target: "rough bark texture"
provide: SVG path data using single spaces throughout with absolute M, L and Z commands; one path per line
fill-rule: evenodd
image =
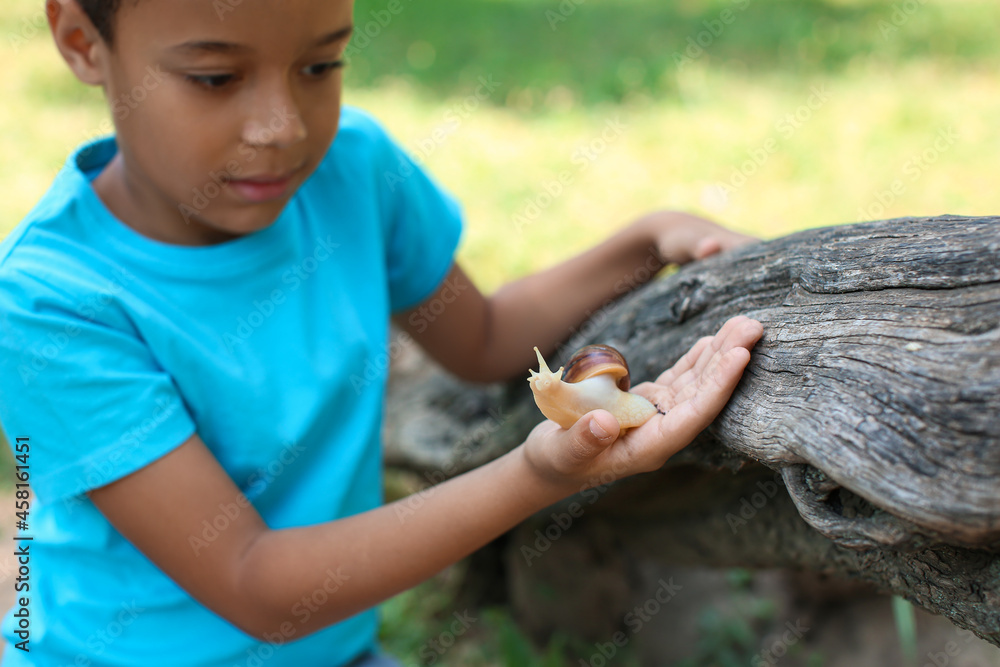
M 627 581 L 626 563 L 631 557 L 667 563 L 801 568 L 846 575 L 876 583 L 1000 646 L 1000 227 L 998 218 L 901 219 L 811 230 L 751 246 L 686 267 L 608 306 L 573 336 L 550 365 L 564 363 L 574 349 L 591 342 L 611 343 L 627 356 L 635 383 L 650 379 L 675 362 L 699 337 L 713 332 L 729 317 L 742 313 L 762 321 L 766 330 L 732 399 L 715 423 L 660 471 L 582 493 L 521 526 L 505 542 L 507 570 L 515 600 L 528 581 L 559 580 L 559 568 L 545 568 L 537 531 L 572 535 L 570 542 L 591 555 L 590 567 L 612 573 L 608 581 Z M 485 388 L 460 384 L 431 367 L 405 368 L 392 381 L 386 439 L 388 463 L 423 473 L 431 484 L 483 463 L 516 446 L 541 418 L 523 381 Z M 568 511 L 575 502 L 579 511 L 570 529 L 552 530 L 552 512 Z M 545 610 L 534 603 L 529 625 L 543 633 Z M 572 583 L 554 587 L 571 597 Z

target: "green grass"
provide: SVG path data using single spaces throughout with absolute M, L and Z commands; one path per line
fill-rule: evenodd
M 631 92 L 642 91 L 658 96 L 676 96 L 679 91 L 674 54 L 688 46 L 688 37 L 700 40 L 706 65 L 758 75 L 769 71 L 800 78 L 822 75 L 842 76 L 862 58 L 893 66 L 905 59 L 931 60 L 965 68 L 997 55 L 992 25 L 980 20 L 992 10 L 988 1 L 931 2 L 895 18 L 902 28 L 893 31 L 893 3 L 867 0 L 691 0 L 668 2 L 637 0 L 578 4 L 569 12 L 556 1 L 520 0 L 489 0 L 470 3 L 459 0 L 438 0 L 433 6 L 402 0 L 403 12 L 384 27 L 377 23 L 388 0 L 359 0 L 355 16 L 359 31 L 355 82 L 372 87 L 387 77 L 406 76 L 437 97 L 458 94 L 482 72 L 491 72 L 513 86 L 542 90 L 565 85 L 585 104 L 623 101 Z M 411 51 L 417 41 L 431 48 Z
M 460 564 L 382 605 L 380 637 L 383 649 L 403 662 L 406 666 L 428 664 L 461 665 L 465 667 L 488 667 L 494 665 L 516 665 L 520 667 L 562 667 L 570 664 L 566 659 L 569 650 L 576 647 L 582 652 L 582 647 L 567 636 L 555 636 L 544 649 L 538 649 L 521 633 L 507 611 L 501 608 L 470 609 L 456 604 L 454 599 L 460 584 L 465 564 Z M 621 667 L 631 667 L 628 663 L 621 662 Z
M 591 0 L 580 5 L 538 0 L 401 0 L 404 10 L 355 53 L 347 70 L 345 100 L 373 111 L 464 203 L 468 221 L 459 259 L 484 290 L 579 252 L 643 212 L 662 207 L 692 210 L 765 238 L 809 227 L 850 222 L 877 212 L 877 217 L 955 213 L 983 215 L 1000 212 L 1000 188 L 995 187 L 996 157 L 1000 151 L 1000 98 L 994 93 L 1000 54 L 995 35 L 1000 9 L 993 0 L 739 0 Z M 73 146 L 110 128 L 101 92 L 76 83 L 39 25 L 42 1 L 6 3 L 0 11 L 0 46 L 6 66 L 0 74 L 0 238 L 13 228 L 43 193 Z M 455 581 L 446 574 L 386 604 L 384 640 L 389 648 L 411 657 L 448 619 Z M 564 645 L 556 642 L 545 651 L 532 651 L 501 612 L 491 612 L 436 664 L 559 664 Z M 708 618 L 697 664 L 708 665 L 752 653 L 752 633 L 743 621 Z M 500 84 L 442 143 L 426 141 L 475 90 L 481 76 Z M 561 172 L 569 172 L 570 184 L 528 225 L 515 221 Z M 614 118 L 626 127 L 593 161 L 574 161 L 574 153 L 597 139 Z M 388 0 L 360 0 L 355 14 L 360 34 Z M 954 139 L 914 174 L 913 163 L 947 129 Z M 679 68 L 677 58 L 690 43 L 702 39 L 705 51 Z M 718 186 L 751 172 L 744 184 L 723 196 Z M 804 120 L 793 132 L 781 120 L 797 111 Z M 816 88 L 828 100 L 804 108 Z M 734 20 L 719 30 L 719 24 L 728 8 Z M 910 15 L 895 13 L 905 5 L 917 8 Z M 903 193 L 887 195 L 897 179 Z

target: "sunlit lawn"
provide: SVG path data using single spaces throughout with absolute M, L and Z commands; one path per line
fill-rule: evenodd
M 1000 99 L 996 89 L 1000 50 L 995 44 L 1000 8 L 994 0 L 929 0 L 925 3 L 872 0 L 676 0 L 605 0 L 579 4 L 523 0 L 402 2 L 403 12 L 385 21 L 385 0 L 364 0 L 356 9 L 357 51 L 347 71 L 346 102 L 369 109 L 463 201 L 468 220 L 459 258 L 484 290 L 582 250 L 641 213 L 660 207 L 693 210 L 750 233 L 769 238 L 804 228 L 873 218 L 950 213 L 981 215 L 999 213 Z M 78 84 L 62 64 L 44 30 L 35 30 L 43 2 L 6 3 L 0 11 L 0 45 L 6 65 L 0 74 L 0 202 L 0 237 L 12 229 L 41 195 L 73 146 L 110 128 L 101 92 Z M 414 637 L 403 637 L 406 617 L 436 610 L 433 584 L 388 606 L 396 650 L 412 650 L 435 625 L 428 617 L 415 625 Z M 496 620 L 485 655 L 519 650 L 503 620 Z M 456 664 L 469 648 L 444 658 Z

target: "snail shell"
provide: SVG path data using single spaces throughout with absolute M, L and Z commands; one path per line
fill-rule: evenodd
M 644 397 L 627 392 L 630 386 L 629 368 L 626 361 L 619 351 L 609 345 L 589 345 L 578 350 L 565 366 L 554 372 L 549 369 L 538 348 L 534 348 L 539 362 L 539 371 L 530 370 L 529 382 L 537 405 L 544 415 L 567 430 L 583 415 L 595 409 L 605 409 L 614 414 L 622 430 L 639 426 L 657 413 L 657 408 Z
M 575 383 L 594 376 L 606 373 L 616 379 L 617 386 L 623 391 L 628 391 L 630 387 L 630 375 L 627 362 L 622 354 L 616 348 L 603 344 L 594 344 L 583 347 L 574 354 L 567 363 L 564 368 L 563 380 L 568 383 Z

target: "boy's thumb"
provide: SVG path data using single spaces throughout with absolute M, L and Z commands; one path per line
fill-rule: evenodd
M 580 418 L 567 434 L 572 444 L 574 454 L 581 460 L 589 460 L 593 458 L 610 445 L 618 438 L 620 431 L 620 426 L 614 415 L 605 410 L 594 410 Z

